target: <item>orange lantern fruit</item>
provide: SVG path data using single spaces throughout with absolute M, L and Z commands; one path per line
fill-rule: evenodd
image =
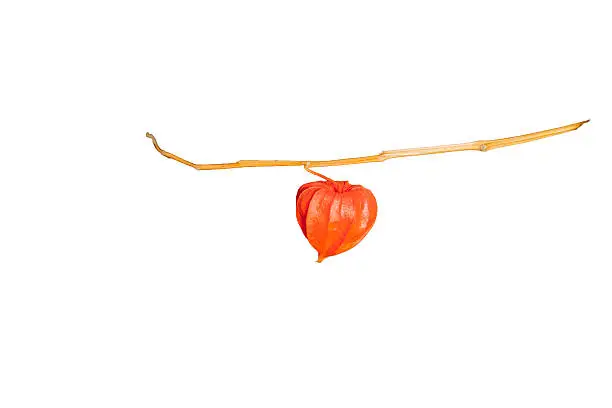
M 309 242 L 318 252 L 317 262 L 321 262 L 327 257 L 342 253 L 356 246 L 367 234 L 373 226 L 377 215 L 377 205 L 375 197 L 370 190 L 360 185 L 352 185 L 346 181 L 335 181 L 307 168 L 308 171 L 326 180 L 303 184 L 298 190 L 296 198 L 296 216 L 303 233 Z

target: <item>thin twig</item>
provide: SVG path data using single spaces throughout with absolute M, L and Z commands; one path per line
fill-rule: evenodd
M 376 155 L 332 160 L 311 161 L 289 160 L 242 160 L 231 163 L 209 164 L 195 164 L 160 148 L 154 136 L 150 133 L 145 134 L 153 141 L 155 149 L 164 156 L 199 170 L 212 170 L 251 167 L 292 166 L 321 167 L 379 162 L 394 158 L 472 150 L 485 152 L 494 149 L 529 142 L 575 130 L 590 120 L 583 121 L 560 127 L 533 133 L 499 139 L 483 140 L 458 144 L 384 151 Z

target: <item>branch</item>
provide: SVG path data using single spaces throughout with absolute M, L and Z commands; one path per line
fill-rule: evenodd
M 424 155 L 471 150 L 486 152 L 493 149 L 529 142 L 576 130 L 590 120 L 583 121 L 560 127 L 533 133 L 499 139 L 483 140 L 458 144 L 383 151 L 377 155 L 331 160 L 314 161 L 278 160 L 242 160 L 231 163 L 209 164 L 195 164 L 160 148 L 154 136 L 150 133 L 145 134 L 153 141 L 155 149 L 164 156 L 199 170 L 213 170 L 250 167 L 295 166 L 319 167 L 334 166 L 380 162 L 394 158 Z

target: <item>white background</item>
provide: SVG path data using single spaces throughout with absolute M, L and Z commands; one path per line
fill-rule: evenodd
M 132 2 L 4 1 L 0 7 L 0 252 L 0 407 L 610 407 L 612 403 L 612 300 L 610 166 L 612 119 L 609 8 L 600 1 L 428 2 L 299 1 Z M 327 176 L 365 185 L 376 194 L 380 214 L 369 236 L 353 250 L 319 264 L 295 221 L 295 193 L 301 184 L 316 179 L 298 167 L 199 172 L 159 156 L 144 134 L 150 130 L 165 149 L 200 163 L 256 159 L 327 159 L 377 153 L 382 150 L 461 142 L 509 136 L 560 126 L 589 118 L 593 121 L 574 133 L 486 153 L 468 152 L 392 160 L 383 163 L 321 169 Z

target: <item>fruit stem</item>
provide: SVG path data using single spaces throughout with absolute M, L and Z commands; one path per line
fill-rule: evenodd
M 304 164 L 304 169 L 308 172 L 314 175 L 322 178 L 330 182 L 335 182 L 335 181 L 321 174 L 310 169 L 310 162 L 306 162 L 308 163 Z

